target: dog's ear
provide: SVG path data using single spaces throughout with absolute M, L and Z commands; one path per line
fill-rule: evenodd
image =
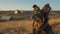
M 44 6 L 42 9 L 44 11 L 46 11 L 47 7 Z
M 49 13 L 51 11 L 51 7 L 47 4 L 42 8 L 43 11 Z

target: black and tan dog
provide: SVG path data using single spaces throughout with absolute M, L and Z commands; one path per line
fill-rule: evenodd
M 33 34 L 42 34 L 41 32 L 45 32 L 44 34 L 49 34 L 47 33 L 48 30 L 52 28 L 47 28 L 47 26 L 49 26 L 49 24 L 48 24 L 48 15 L 49 15 L 51 9 L 51 7 L 49 6 L 49 4 L 47 4 L 42 8 L 42 10 L 40 10 L 40 8 L 37 5 L 35 5 L 33 7 L 34 8 L 34 15 L 33 15 L 33 19 L 34 21 L 33 21 Z M 51 32 L 50 34 L 52 34 Z M 46 30 L 47 30 L 47 31 Z

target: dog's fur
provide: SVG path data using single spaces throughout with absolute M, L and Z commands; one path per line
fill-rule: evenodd
M 46 33 L 43 34 L 49 34 L 45 32 L 44 29 L 45 28 L 41 28 L 45 20 L 45 19 L 46 18 L 42 17 L 43 20 L 40 19 L 38 22 L 34 21 L 33 24 L 33 29 L 35 29 L 35 33 L 34 31 L 33 34 L 41 34 L 42 31 Z M 41 9 L 45 12 L 45 11 L 49 11 L 47 12 L 49 15 L 51 8 L 50 6 L 45 6 Z M 38 19 L 38 17 L 35 18 Z M 45 26 L 45 25 L 44 24 L 44 26 Z M 40 31 L 41 31 L 41 32 L 40 33 Z

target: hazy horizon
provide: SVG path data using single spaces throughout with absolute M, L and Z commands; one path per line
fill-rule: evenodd
M 41 9 L 45 4 L 49 3 L 52 8 L 52 10 L 58 10 L 59 12 L 60 8 L 60 3 L 59 5 L 60 1 L 60 0 L 0 0 L 0 10 L 33 10 L 32 6 L 35 4 L 39 6 Z

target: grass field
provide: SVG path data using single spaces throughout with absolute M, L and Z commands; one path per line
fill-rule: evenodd
M 11 20 L 13 21 L 4 22 L 0 22 L 0 34 L 32 34 L 32 27 L 33 29 L 32 24 L 32 20 Z M 59 18 L 60 15 L 56 16 L 52 16 L 48 17 L 51 19 L 49 19 L 49 23 L 52 27 L 53 30 L 55 34 L 60 34 L 60 16 Z M 21 16 L 22 18 L 22 16 L 20 14 L 20 16 L 19 15 L 11 15 L 15 18 L 19 17 L 20 19 L 20 17 Z M 27 17 L 23 16 L 25 18 Z
M 29 15 L 21 14 L 0 14 L 0 18 L 3 16 L 12 16 L 14 20 L 15 19 L 20 19 L 29 18 L 30 16 Z

